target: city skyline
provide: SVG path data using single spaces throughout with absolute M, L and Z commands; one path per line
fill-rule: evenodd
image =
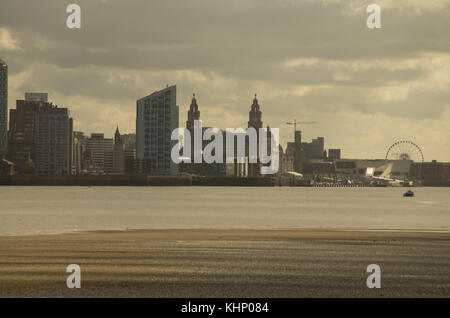
M 0 298 L 12 299 L 11 310 L 28 298 L 70 298 L 71 308 L 80 308 L 78 301 L 113 298 L 113 305 L 101 300 L 98 309 L 136 311 L 136 301 L 152 315 L 160 312 L 169 317 L 187 313 L 212 316 L 262 314 L 286 318 L 305 310 L 362 314 L 349 304 L 362 299 L 369 311 L 386 314 L 386 306 L 402 298 L 415 299 L 399 302 L 399 308 L 413 311 L 422 306 L 420 299 L 450 298 L 450 0 L 66 0 L 0 0 Z M 135 298 L 129 306 L 121 301 Z
M 383 158 L 389 145 L 400 139 L 412 140 L 422 147 L 426 160 L 450 161 L 449 102 L 450 44 L 444 30 L 448 25 L 449 1 L 426 3 L 403 1 L 395 8 L 387 1 L 380 1 L 383 14 L 383 28 L 370 31 L 365 25 L 365 2 L 324 1 L 234 2 L 230 5 L 200 1 L 174 7 L 159 1 L 152 2 L 153 12 L 145 1 L 134 1 L 132 7 L 116 1 L 79 2 L 82 9 L 83 27 L 73 32 L 65 27 L 65 5 L 50 1 L 28 4 L 24 12 L 22 2 L 4 1 L 0 15 L 0 56 L 9 66 L 9 109 L 13 108 L 16 100 L 21 99 L 25 91 L 45 91 L 51 95 L 53 101 L 71 109 L 75 130 L 90 133 L 103 132 L 109 138 L 118 124 L 123 132 L 134 132 L 136 99 L 169 84 L 180 87 L 177 98 L 181 115 L 188 110 L 192 93 L 196 93 L 206 124 L 218 127 L 246 127 L 248 105 L 254 93 L 258 93 L 266 122 L 279 129 L 282 146 L 293 139 L 293 128 L 284 124 L 295 119 L 299 121 L 317 121 L 316 125 L 300 126 L 306 141 L 322 135 L 326 140 L 326 148 L 341 148 L 345 158 Z M 153 11 L 162 13 L 170 22 L 162 21 Z M 280 18 L 275 21 L 269 19 L 274 12 Z M 179 127 L 183 127 L 184 118 L 180 117 Z M 20 15 L 24 19 L 11 19 Z

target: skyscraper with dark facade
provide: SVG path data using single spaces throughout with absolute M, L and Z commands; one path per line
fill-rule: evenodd
M 164 89 L 137 100 L 136 133 L 136 157 L 148 162 L 151 168 L 151 174 L 164 175 L 174 175 L 178 173 L 178 165 L 173 162 L 171 158 L 171 151 L 178 141 L 171 140 L 172 131 L 178 127 L 179 123 L 179 109 L 176 103 L 176 86 L 171 86 Z
M 15 170 L 19 173 L 65 174 L 71 174 L 72 170 L 73 124 L 70 114 L 67 108 L 61 108 L 51 103 L 45 102 L 41 100 L 17 100 L 15 109 L 10 109 L 10 115 L 8 139 L 8 146 L 7 158 L 15 164 Z
M 7 149 L 7 136 L 8 114 L 8 65 L 4 61 L 0 59 L 0 159 L 5 157 Z
M 37 137 L 36 122 L 38 114 L 45 103 L 41 102 L 21 100 L 16 100 L 16 109 L 10 109 L 10 114 L 8 138 L 8 144 L 7 159 L 14 163 L 16 172 L 21 173 L 33 173 L 34 171 L 36 159 L 36 141 Z
M 59 107 L 49 103 L 45 103 L 41 109 L 36 119 L 36 172 L 40 174 L 72 174 L 73 125 L 73 122 L 68 109 Z

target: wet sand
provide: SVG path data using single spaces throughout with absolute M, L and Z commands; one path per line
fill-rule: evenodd
M 149 231 L 101 232 L 36 236 L 0 237 L 0 297 L 249 297 L 450 297 L 450 233 L 402 231 L 337 231 L 315 230 L 148 230 Z M 70 264 L 78 264 L 81 268 L 81 289 L 67 289 L 66 284 L 66 267 Z M 368 264 L 378 264 L 381 268 L 381 289 L 369 289 L 366 285 Z

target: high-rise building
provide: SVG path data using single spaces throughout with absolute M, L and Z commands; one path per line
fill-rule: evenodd
M 41 97 L 26 95 L 30 100 L 17 100 L 15 109 L 10 109 L 10 115 L 8 139 L 8 146 L 7 158 L 15 164 L 15 170 L 19 173 L 63 174 L 72 174 L 72 156 L 73 142 L 72 137 L 73 122 L 68 109 L 59 107 L 47 101 L 47 93 L 39 93 Z
M 125 164 L 124 173 L 127 174 L 133 174 L 138 173 L 134 170 L 136 155 L 136 134 L 132 133 L 128 133 L 130 134 L 121 134 L 121 140 L 124 146 L 124 166 Z
M 25 100 L 28 101 L 32 101 L 48 103 L 48 93 L 42 93 L 30 92 L 26 92 L 25 95 Z
M 8 65 L 4 61 L 0 59 L 0 160 L 5 157 L 7 149 L 7 136 L 8 114 Z
M 131 151 L 136 149 L 136 134 L 132 133 L 128 133 L 130 134 L 121 134 L 121 140 L 124 145 L 125 150 L 129 150 Z
M 83 170 L 82 160 L 83 156 L 82 155 L 84 151 L 86 138 L 83 132 L 75 131 L 74 130 L 73 137 L 73 148 L 72 153 L 73 151 L 72 162 L 72 174 L 77 175 L 82 174 Z
M 124 145 L 120 134 L 118 126 L 116 129 L 113 148 L 105 151 L 105 173 L 110 174 L 125 174 L 125 156 Z
M 172 131 L 178 127 L 179 123 L 179 109 L 176 103 L 176 86 L 171 86 L 164 89 L 137 100 L 136 133 L 136 153 L 137 159 L 142 159 L 150 162 L 151 174 L 166 175 L 174 175 L 178 173 L 178 165 L 173 162 L 171 158 L 171 151 L 177 141 L 171 140 Z
M 303 159 L 302 144 L 302 134 L 301 130 L 295 130 L 294 135 L 294 142 L 291 147 L 292 147 L 293 153 L 293 171 L 297 171 L 297 172 L 301 171 L 301 167 Z
M 139 173 L 135 170 L 136 154 L 136 153 L 135 149 L 129 150 L 125 149 L 124 154 L 124 173 L 127 174 L 135 174 Z
M 33 173 L 36 160 L 36 142 L 37 136 L 36 123 L 38 114 L 45 103 L 21 100 L 16 100 L 16 109 L 10 109 L 10 116 L 8 138 L 8 146 L 7 159 L 15 164 L 15 171 L 18 173 Z
M 36 172 L 40 174 L 72 174 L 72 158 L 73 136 L 73 121 L 67 108 L 62 108 L 46 102 L 36 118 Z
M 97 174 L 101 174 L 105 173 L 105 151 L 112 150 L 113 144 L 112 138 L 104 138 L 104 134 L 100 133 L 93 133 L 90 138 L 86 138 L 85 145 L 83 156 L 84 166 L 87 173 Z

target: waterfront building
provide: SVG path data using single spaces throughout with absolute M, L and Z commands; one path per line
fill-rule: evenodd
M 134 133 L 131 133 L 127 134 L 121 134 L 121 140 L 124 146 L 124 149 L 127 151 L 131 151 L 136 150 L 136 134 Z
M 179 108 L 176 103 L 176 86 L 171 86 L 164 89 L 137 100 L 136 131 L 136 157 L 145 161 L 149 161 L 151 169 L 151 174 L 162 175 L 176 175 L 178 172 L 178 165 L 173 162 L 171 158 L 171 151 L 174 145 L 178 142 L 171 140 L 171 134 L 174 129 L 178 128 L 179 122 Z
M 16 100 L 16 109 L 10 109 L 10 116 L 8 136 L 8 148 L 7 159 L 15 164 L 15 172 L 20 173 L 63 174 L 72 174 L 73 125 L 73 121 L 67 108 L 61 108 L 47 101 L 47 93 L 40 93 L 34 97 L 27 93 L 25 100 Z
M 305 142 L 302 143 L 302 149 L 303 153 L 302 158 L 307 159 L 324 159 L 324 137 L 318 137 L 315 139 L 311 139 L 313 140 L 309 143 Z
M 105 151 L 110 151 L 113 147 L 113 142 L 112 138 L 105 138 L 103 133 L 92 133 L 90 137 L 86 139 L 85 144 L 83 155 L 83 169 L 89 174 L 105 174 Z
M 118 127 L 117 126 L 114 138 L 114 144 L 112 150 L 105 150 L 105 174 L 125 174 L 125 151 L 124 147 Z
M 61 108 L 55 105 L 48 103 L 44 103 L 40 110 L 35 122 L 36 126 L 36 172 L 40 174 L 72 174 L 72 169 L 73 125 L 73 121 L 67 108 Z
M 249 113 L 248 129 L 251 127 L 256 129 L 257 133 L 257 141 L 256 149 L 259 158 L 259 128 L 263 128 L 262 115 L 256 93 Z M 237 175 L 258 176 L 260 175 L 260 171 L 261 165 L 258 158 L 258 163 L 244 163 L 243 168 L 238 162 L 237 167 Z M 251 155 L 248 152 L 249 146 L 247 143 L 247 156 Z
M 402 180 L 408 180 L 410 169 L 412 164 L 412 160 L 399 160 L 377 159 L 340 159 L 334 161 L 335 171 L 338 174 L 345 176 L 349 176 L 353 178 L 364 177 L 370 176 L 387 178 Z
M 128 151 L 125 147 L 124 154 L 124 173 L 127 174 L 138 174 L 138 171 L 135 170 L 136 153 L 135 149 L 129 150 Z
M 341 159 L 341 149 L 329 149 L 328 152 L 328 160 L 333 161 L 339 159 Z
M 435 159 L 430 162 L 416 162 L 412 163 L 410 171 L 410 180 L 414 180 L 419 182 L 419 183 L 423 182 L 424 185 L 431 186 L 450 186 L 450 162 L 437 162 Z
M 294 142 L 287 142 L 286 155 L 285 161 L 288 166 L 292 161 L 292 171 L 299 172 L 303 172 L 304 167 L 305 163 L 316 163 L 323 162 L 327 157 L 326 152 L 324 146 L 324 137 L 318 137 L 310 142 L 302 142 L 302 132 L 299 130 L 295 130 L 294 135 Z M 337 154 L 333 151 L 333 155 Z M 340 153 L 339 156 L 340 159 Z
M 4 158 L 6 154 L 7 150 L 7 136 L 8 114 L 8 65 L 4 61 L 0 59 L 0 160 Z
M 72 174 L 77 175 L 82 174 L 83 171 L 82 168 L 83 151 L 84 152 L 86 138 L 83 132 L 74 131 L 73 136 L 73 143 L 72 170 Z
M 121 134 L 120 138 L 122 143 L 123 143 L 124 149 L 124 173 L 127 174 L 134 174 L 138 173 L 134 170 L 135 161 L 136 157 L 136 134 L 134 133 L 130 133 L 128 134 Z
M 194 93 L 191 102 L 187 115 L 188 115 L 188 118 L 186 122 L 186 128 L 191 131 L 191 136 L 193 136 L 194 125 L 194 121 L 196 120 L 200 120 L 200 113 L 196 98 Z
M 219 168 L 211 169 L 210 165 L 205 162 L 202 156 L 202 162 L 198 163 L 194 162 L 194 121 L 200 120 L 200 114 L 199 107 L 194 93 L 187 114 L 186 128 L 189 130 L 191 139 L 190 141 L 191 149 L 191 162 L 187 163 L 183 162 L 179 167 L 180 172 L 186 173 L 194 175 L 200 175 L 204 176 L 209 175 L 215 175 L 220 170 Z M 202 151 L 209 142 L 202 139 Z M 202 137 L 206 129 L 211 127 L 202 127 Z M 218 163 L 213 165 L 216 166 L 221 164 Z M 188 138 L 185 135 L 184 138 Z
M 39 112 L 46 103 L 33 101 L 17 100 L 16 103 L 16 109 L 10 109 L 10 116 L 8 136 L 8 144 L 7 159 L 15 164 L 15 171 L 18 173 L 33 173 L 36 160 L 36 141 L 37 137 L 36 122 Z
M 281 145 L 279 145 L 279 174 L 286 172 L 293 171 L 293 156 L 291 152 L 292 149 L 286 147 L 286 151 L 285 152 Z

